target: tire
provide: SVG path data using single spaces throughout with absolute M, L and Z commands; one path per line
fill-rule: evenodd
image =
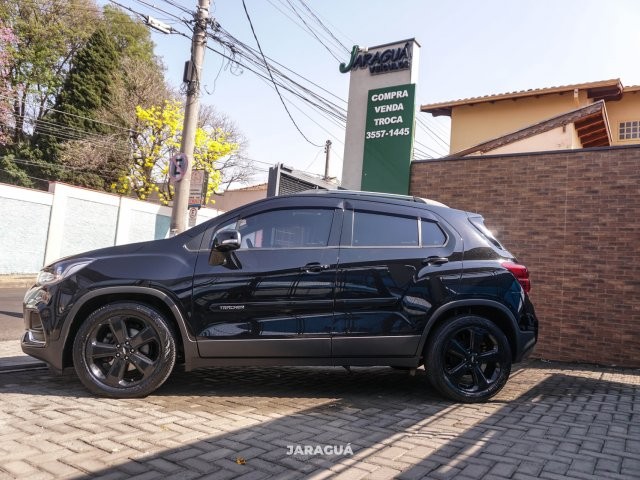
M 74 340 L 73 349 L 74 367 L 79 378 L 88 390 L 97 395 L 113 398 L 133 398 L 146 396 L 162 385 L 171 373 L 176 360 L 175 336 L 170 325 L 161 313 L 147 305 L 131 302 L 115 302 L 104 306 L 90 314 L 80 327 Z
M 434 388 L 444 396 L 457 402 L 472 403 L 487 401 L 501 390 L 509 378 L 512 360 L 510 345 L 505 335 L 499 327 L 486 318 L 473 315 L 461 315 L 448 320 L 438 328 L 430 337 L 424 354 L 427 377 Z

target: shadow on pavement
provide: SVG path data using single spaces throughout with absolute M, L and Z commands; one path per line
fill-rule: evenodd
M 188 478 L 210 475 L 214 478 L 228 478 L 248 474 L 255 479 L 275 475 L 290 479 L 305 475 L 345 474 L 345 478 L 365 478 L 374 472 L 377 478 L 453 478 L 457 479 L 500 478 L 640 478 L 640 386 L 593 377 L 593 372 L 576 370 L 568 373 L 537 365 L 516 371 L 499 397 L 485 404 L 461 405 L 445 402 L 427 386 L 423 371 L 412 377 L 394 370 L 378 368 L 355 369 L 353 374 L 334 368 L 224 368 L 174 374 L 158 392 L 144 400 L 117 401 L 119 405 L 143 406 L 157 417 L 157 421 L 136 425 L 145 434 L 136 439 L 139 454 L 116 465 L 87 475 L 118 478 L 139 474 Z M 22 382 L 0 388 L 0 393 L 13 392 L 87 397 L 76 378 L 39 376 L 36 385 Z M 296 447 L 315 449 L 311 455 L 296 453 Z M 332 447 L 332 454 L 318 454 L 317 447 Z M 349 445 L 354 455 L 334 455 Z M 158 444 L 167 446 L 158 453 Z M 145 455 L 144 449 L 156 451 Z

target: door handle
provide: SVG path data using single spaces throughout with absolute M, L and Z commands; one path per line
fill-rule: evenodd
M 329 269 L 329 265 L 321 264 L 318 262 L 312 262 L 314 263 L 309 263 L 304 266 L 300 268 L 300 270 L 309 273 L 318 273 L 324 270 L 325 270 Z
M 426 258 L 421 262 L 425 265 L 431 266 L 436 265 L 441 265 L 449 262 L 448 258 L 444 257 L 434 256 L 430 256 Z

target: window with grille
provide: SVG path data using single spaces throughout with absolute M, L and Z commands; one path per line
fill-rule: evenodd
M 632 139 L 636 139 L 640 138 L 640 121 L 629 121 L 627 122 L 621 122 L 619 125 L 619 139 L 622 140 Z

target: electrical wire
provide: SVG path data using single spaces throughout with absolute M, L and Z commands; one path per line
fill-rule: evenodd
M 304 0 L 298 0 L 302 5 L 311 15 L 315 20 L 330 36 L 335 42 L 335 43 L 341 47 L 348 53 L 350 52 L 350 49 L 340 41 L 326 25 L 326 22 L 322 21 L 318 16 L 309 6 Z
M 302 21 L 304 25 L 307 29 L 330 54 L 340 63 L 341 59 L 333 53 L 333 52 L 320 38 L 315 32 L 307 23 L 297 10 L 293 5 L 290 0 L 286 0 L 289 5 L 291 9 L 298 17 Z
M 271 5 L 279 12 L 288 19 L 295 25 L 308 35 L 314 38 L 326 49 L 327 49 L 334 58 L 340 61 L 339 57 L 343 54 L 342 49 L 342 45 L 338 43 L 340 51 L 333 50 L 318 37 L 321 36 L 329 42 L 333 41 L 330 37 L 328 38 L 322 33 L 318 33 L 314 30 L 309 25 L 301 16 L 298 10 L 287 0 L 285 5 L 285 0 L 278 0 L 279 2 L 285 10 L 293 12 L 293 14 L 301 20 L 301 23 L 284 11 L 277 5 L 272 0 L 268 0 Z M 309 20 L 314 20 L 311 16 Z
M 222 30 L 222 34 L 233 40 L 234 45 L 222 42 L 224 47 L 230 47 L 232 54 L 238 54 L 257 68 L 265 70 L 266 74 L 262 74 L 236 58 L 218 51 L 208 46 L 206 47 L 226 59 L 264 78 L 269 78 L 273 83 L 306 101 L 324 114 L 337 119 L 346 124 L 346 111 L 340 107 L 288 77 L 271 65 L 265 62 L 265 57 L 261 51 L 259 57 L 257 52 L 233 37 L 227 32 Z M 172 14 L 166 10 L 161 9 L 142 0 L 135 0 L 139 3 L 155 8 L 165 14 Z M 171 33 L 180 34 L 186 38 L 190 38 L 185 33 L 173 28 Z M 287 70 L 309 82 L 314 83 L 289 69 Z M 219 37 L 209 34 L 215 40 L 220 41 Z M 278 75 L 282 80 L 276 81 L 274 75 Z M 245 52 L 239 53 L 238 49 L 245 48 Z M 297 125 L 294 120 L 294 124 L 300 133 L 302 133 Z M 132 11 L 137 15 L 143 15 L 139 12 Z M 318 88 L 323 89 L 319 85 L 313 84 Z M 342 98 L 335 97 L 346 103 Z M 116 4 L 115 0 L 108 0 Z M 281 98 L 281 93 L 277 90 L 278 94 Z M 174 19 L 180 19 L 174 15 Z M 325 90 L 328 94 L 332 93 Z
M 267 68 L 270 77 L 275 87 L 279 97 L 290 119 L 298 131 L 305 140 L 312 145 L 318 147 L 322 146 L 310 141 L 305 134 L 301 130 L 293 118 L 287 107 L 274 79 L 272 74 L 261 47 L 260 43 L 258 39 L 250 16 L 246 6 L 245 0 L 242 0 L 243 7 L 251 28 L 253 35 L 261 54 L 263 58 L 264 63 Z

